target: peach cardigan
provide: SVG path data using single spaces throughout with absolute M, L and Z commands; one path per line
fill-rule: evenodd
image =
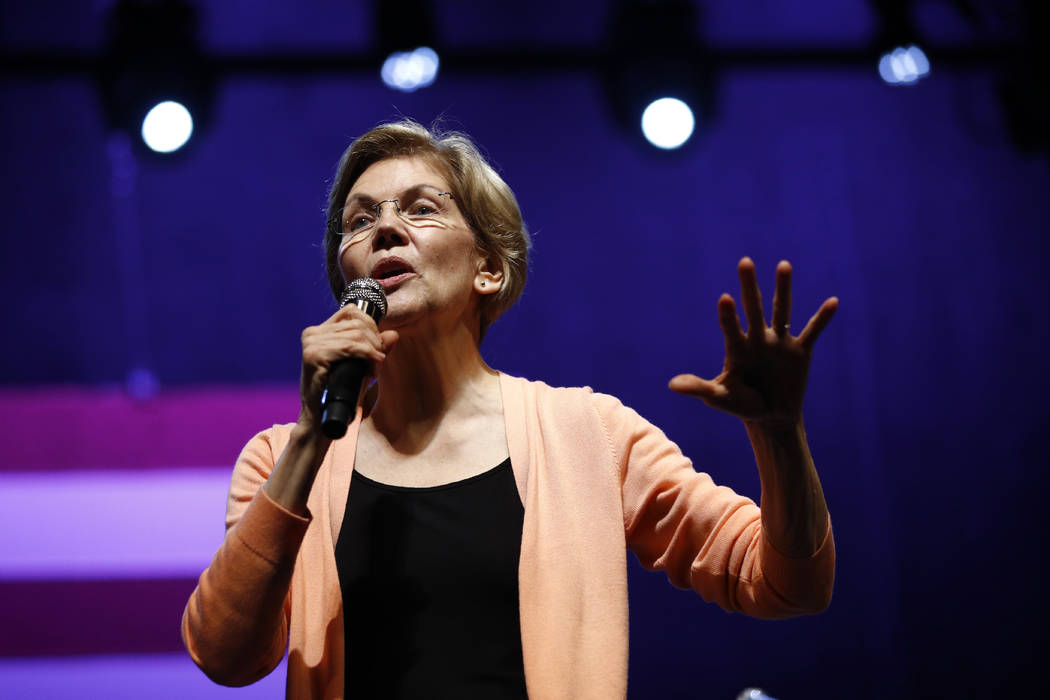
M 698 472 L 662 432 L 614 398 L 583 388 L 558 388 L 500 374 L 508 446 L 516 482 L 525 509 L 519 570 L 519 599 L 524 668 L 530 698 L 622 698 L 626 695 L 628 646 L 627 548 L 632 550 L 644 566 L 665 571 L 674 586 L 689 587 L 723 608 L 759 617 L 781 617 L 822 611 L 830 601 L 834 569 L 834 546 L 830 528 L 819 550 L 807 559 L 790 559 L 773 550 L 763 533 L 758 506 Z M 186 606 L 182 622 L 183 640 L 193 660 L 217 683 L 246 686 L 272 671 L 288 646 L 288 698 L 340 698 L 343 694 L 344 637 L 341 595 L 333 549 L 346 506 L 361 410 L 345 438 L 333 444 L 321 466 L 308 501 L 309 515 L 301 518 L 280 508 L 260 489 L 287 443 L 291 426 L 274 426 L 248 442 L 234 467 L 228 503 L 225 539 Z

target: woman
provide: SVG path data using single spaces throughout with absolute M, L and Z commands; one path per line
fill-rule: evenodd
M 350 304 L 302 334 L 301 410 L 298 422 L 265 430 L 248 443 L 233 471 L 225 540 L 186 606 L 181 631 L 192 658 L 215 682 L 248 685 L 274 669 L 288 644 L 288 696 L 297 698 L 374 697 L 623 697 L 626 691 L 627 647 L 626 551 L 725 608 L 767 618 L 818 612 L 830 601 L 835 552 L 826 506 L 802 427 L 801 408 L 812 345 L 833 314 L 838 300 L 828 299 L 797 338 L 789 335 L 790 265 L 779 263 L 771 327 L 765 326 L 753 264 L 746 258 L 738 264 L 748 331 L 742 332 L 731 296 L 717 302 L 728 354 L 723 372 L 712 381 L 681 374 L 669 386 L 744 419 L 763 483 L 761 508 L 694 469 L 664 434 L 612 397 L 509 377 L 487 367 L 477 349 L 487 327 L 520 296 L 529 240 L 512 193 L 464 135 L 432 133 L 412 121 L 380 125 L 354 142 L 341 159 L 329 200 L 326 261 L 334 295 L 351 279 L 373 276 L 385 288 L 389 309 L 379 325 Z M 333 443 L 320 431 L 320 397 L 331 364 L 348 356 L 370 360 L 376 380 L 365 392 L 346 437 Z

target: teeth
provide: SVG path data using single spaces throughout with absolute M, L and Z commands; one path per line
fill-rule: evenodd
M 382 262 L 373 269 L 372 276 L 377 279 L 386 279 L 410 272 L 411 268 L 404 266 L 396 262 Z

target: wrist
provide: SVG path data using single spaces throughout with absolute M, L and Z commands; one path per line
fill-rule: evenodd
M 320 427 L 320 423 L 308 417 L 301 415 L 297 421 L 292 427 L 289 438 L 290 443 L 301 449 L 315 447 L 325 451 L 332 441 L 324 435 Z
M 764 491 L 768 486 L 778 490 L 785 481 L 789 483 L 804 477 L 810 468 L 812 461 L 803 424 L 800 418 L 797 422 L 774 423 L 768 422 L 746 422 L 746 430 L 755 457 Z
M 800 437 L 805 438 L 805 430 L 802 416 L 800 415 L 796 418 L 791 418 L 780 420 L 743 420 L 746 430 L 752 438 L 760 437 L 769 440 L 782 441 L 786 439 L 796 439 Z
M 332 441 L 324 436 L 319 429 L 315 429 L 297 422 L 292 428 L 289 437 L 289 441 L 263 487 L 274 502 L 286 510 L 299 515 L 307 514 L 307 504 L 314 480 Z

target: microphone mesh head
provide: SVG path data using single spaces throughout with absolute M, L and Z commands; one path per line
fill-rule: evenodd
M 361 300 L 367 301 L 374 305 L 378 313 L 374 320 L 378 321 L 384 317 L 387 311 L 387 302 L 385 293 L 382 287 L 374 278 L 358 278 L 348 284 L 340 296 L 340 307 Z

